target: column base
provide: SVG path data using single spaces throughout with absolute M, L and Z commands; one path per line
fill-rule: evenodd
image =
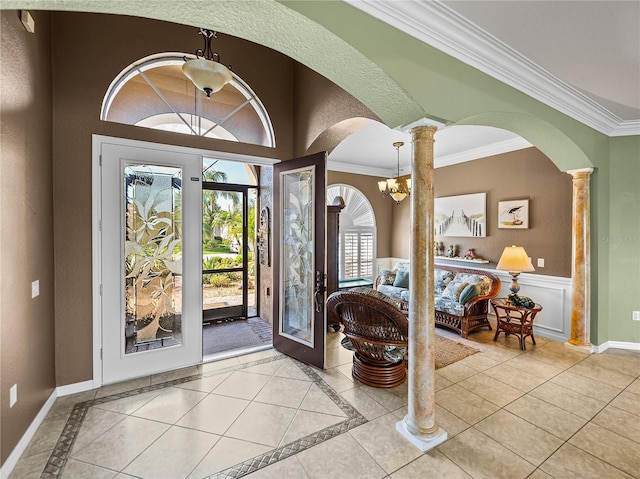
M 447 440 L 448 436 L 447 432 L 438 426 L 435 432 L 423 435 L 419 434 L 415 434 L 409 431 L 403 419 L 396 423 L 396 430 L 406 438 L 410 442 L 419 449 L 424 452 L 431 450 Z
M 594 352 L 594 347 L 593 345 L 589 343 L 575 344 L 570 342 L 570 340 L 566 342 L 565 341 L 564 345 L 566 348 L 581 352 L 590 354 Z

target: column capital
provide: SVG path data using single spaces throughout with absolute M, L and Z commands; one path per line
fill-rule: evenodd
M 586 178 L 586 179 L 590 178 L 591 173 L 594 171 L 594 168 L 583 168 L 581 169 L 567 170 L 566 173 L 570 175 L 575 179 Z
M 429 140 L 434 141 L 434 136 L 437 131 L 438 127 L 431 125 L 419 125 L 421 126 L 416 126 L 410 129 L 409 132 L 412 136 L 412 140 Z

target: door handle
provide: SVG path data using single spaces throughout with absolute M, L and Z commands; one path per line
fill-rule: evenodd
M 315 310 L 317 314 L 323 311 L 324 301 L 324 292 L 326 291 L 325 284 L 326 274 L 321 271 L 316 271 L 315 280 L 314 296 L 315 306 Z

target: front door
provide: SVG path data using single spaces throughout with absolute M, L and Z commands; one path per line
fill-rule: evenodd
M 101 208 L 102 362 L 104 384 L 147 375 L 198 363 L 202 360 L 201 297 L 201 202 L 200 198 L 201 156 L 167 151 L 150 147 L 138 147 L 101 143 Z
M 273 344 L 276 349 L 303 362 L 323 369 L 325 361 L 325 342 L 326 320 L 324 307 L 325 301 L 325 270 L 326 152 L 280 163 L 274 166 L 274 285 L 276 289 L 274 296 L 274 319 Z

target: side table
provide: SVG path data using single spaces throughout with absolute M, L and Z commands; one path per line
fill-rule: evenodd
M 507 336 L 513 334 L 518 337 L 521 350 L 526 350 L 525 341 L 526 336 L 530 336 L 533 344 L 536 345 L 533 330 L 533 324 L 535 316 L 544 308 L 541 305 L 536 303 L 533 308 L 526 308 L 513 305 L 508 298 L 496 298 L 490 300 L 493 309 L 497 320 L 497 326 L 493 341 L 496 341 L 501 331 Z

